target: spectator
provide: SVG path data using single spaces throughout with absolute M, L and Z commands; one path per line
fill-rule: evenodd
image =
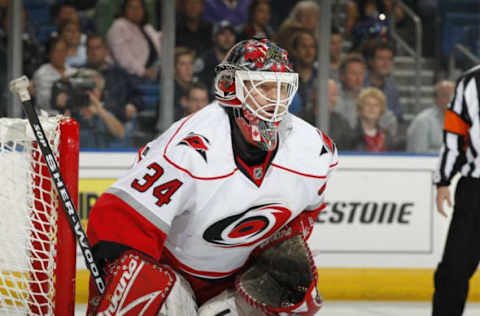
M 237 42 L 235 29 L 233 27 L 229 22 L 225 20 L 215 25 L 213 29 L 213 47 L 197 59 L 195 63 L 195 71 L 199 78 L 208 88 L 210 98 L 214 98 L 214 90 L 215 68 L 223 59 L 232 46 Z
M 124 122 L 134 119 L 139 111 L 143 109 L 143 103 L 139 97 L 139 93 L 135 88 L 135 83 L 131 76 L 123 69 L 117 65 L 108 57 L 109 53 L 104 39 L 99 35 L 89 35 L 87 42 L 87 63 L 86 67 L 97 71 L 101 73 L 105 82 L 102 98 L 105 102 L 105 107 L 110 111 L 114 113 L 118 118 Z
M 28 15 L 26 10 L 22 7 L 22 31 L 23 61 L 23 73 L 31 78 L 36 69 L 44 62 L 44 49 L 37 39 L 28 21 Z M 0 45 L 6 53 L 8 46 L 9 16 L 5 11 L 2 17 L 2 22 L 0 32 Z
M 182 97 L 182 104 L 184 107 L 184 117 L 194 113 L 209 104 L 208 89 L 204 84 L 200 82 L 196 82 L 191 84 L 187 90 L 186 95 Z
M 73 67 L 79 67 L 85 64 L 87 59 L 86 52 L 86 35 L 80 32 L 80 26 L 77 21 L 73 20 L 65 20 L 60 24 L 58 32 L 60 37 L 67 43 L 67 52 L 66 65 Z
M 271 15 L 271 8 L 270 4 L 268 0 L 253 0 L 250 5 L 248 11 L 248 19 L 247 23 L 243 28 L 240 34 L 239 38 L 240 40 L 251 39 L 253 36 L 260 35 L 269 39 L 273 39 L 273 30 L 269 24 L 270 19 Z
M 91 18 L 84 14 L 82 16 L 77 9 L 84 9 L 85 7 L 81 5 L 84 5 L 91 1 L 66 1 L 60 2 L 56 1 L 59 2 L 51 7 L 51 14 L 54 18 L 54 22 L 57 27 L 57 31 L 59 31 L 59 27 L 68 20 L 78 22 L 81 31 L 87 33 L 95 31 L 95 26 Z
M 228 20 L 231 24 L 235 26 L 247 23 L 248 13 L 248 9 L 249 5 L 252 0 L 245 0 L 241 1 L 235 0 L 205 0 L 205 11 L 204 15 L 205 19 L 213 24 L 217 24 L 219 22 L 223 20 Z
M 329 130 L 328 134 L 337 145 L 340 150 L 349 150 L 351 147 L 352 138 L 353 134 L 350 125 L 346 119 L 343 115 L 339 113 L 334 111 L 336 105 L 338 100 L 338 90 L 336 82 L 332 79 L 329 79 L 328 84 L 328 102 L 329 124 Z
M 80 18 L 77 10 L 74 5 L 67 2 L 68 3 L 59 3 L 51 7 L 52 14 L 51 15 L 53 16 L 54 24 L 59 28 L 61 24 L 65 23 L 67 21 L 75 21 L 79 23 L 80 23 Z
M 297 3 L 287 18 L 281 25 L 275 36 L 275 40 L 279 45 L 281 47 L 290 51 L 292 47 L 293 35 L 295 33 L 300 29 L 307 29 L 313 33 L 317 41 L 319 40 L 318 25 L 320 10 L 319 6 L 316 1 L 308 0 L 304 1 L 301 1 Z
M 51 90 L 54 82 L 61 78 L 74 74 L 76 70 L 66 65 L 65 61 L 66 61 L 68 45 L 64 40 L 53 36 L 49 41 L 47 50 L 49 58 L 49 62 L 44 64 L 38 69 L 35 72 L 33 76 L 33 82 L 35 93 L 36 106 L 43 109 L 48 110 L 52 110 L 51 101 Z
M 339 67 L 339 77 L 340 81 L 339 100 L 335 110 L 336 112 L 344 115 L 352 128 L 356 126 L 358 120 L 357 111 L 356 100 L 365 83 L 366 64 L 364 58 L 358 54 L 350 54 L 343 59 Z
M 158 70 L 158 61 L 160 53 L 160 40 L 161 34 L 154 29 L 150 24 L 147 24 L 148 18 L 145 8 L 145 4 L 143 0 L 125 0 L 122 4 L 120 16 L 114 21 L 107 34 L 107 41 L 109 45 L 111 53 L 120 66 L 125 69 L 128 73 L 136 75 L 144 79 L 153 80 L 157 80 Z
M 73 99 L 73 96 L 67 92 L 63 91 L 56 93 L 54 92 L 56 102 L 54 106 L 60 109 L 64 109 L 65 115 L 70 115 L 78 121 L 80 129 L 80 148 L 110 148 L 112 142 L 123 138 L 125 133 L 123 124 L 110 112 L 106 109 L 101 101 L 101 98 L 105 82 L 102 76 L 99 72 L 89 69 L 79 69 L 74 76 L 78 78 L 89 79 L 94 79 L 96 86 L 93 90 L 85 92 L 88 96 L 85 104 Z M 72 77 L 68 77 L 62 80 L 67 80 Z
M 356 100 L 360 92 L 365 86 L 365 81 L 366 63 L 362 56 L 358 54 L 352 53 L 343 60 L 339 68 L 339 74 L 341 85 L 338 104 L 336 108 L 336 112 L 343 114 L 353 129 L 357 126 L 358 120 Z M 380 124 L 383 129 L 389 130 L 390 134 L 397 136 L 398 132 L 398 122 L 391 110 L 386 109 L 381 117 Z
M 450 100 L 453 96 L 455 87 L 455 83 L 452 81 L 448 81 L 444 80 L 439 82 L 435 85 L 435 105 L 432 106 L 420 112 L 414 119 L 408 128 L 407 137 L 407 151 L 421 153 L 433 153 L 438 154 L 441 147 L 442 146 L 443 136 L 444 114 Z
M 345 36 L 352 40 L 352 49 L 355 50 L 360 49 L 366 42 L 379 37 L 386 37 L 388 34 L 388 21 L 389 17 L 392 13 L 393 5 L 396 0 L 351 0 L 347 6 L 346 22 L 345 31 Z M 403 21 L 405 15 L 402 9 L 397 6 L 394 13 L 397 24 Z
M 186 106 L 182 102 L 181 97 L 187 95 L 187 92 L 190 86 L 195 81 L 193 74 L 193 63 L 195 54 L 194 51 L 186 47 L 175 47 L 175 89 L 174 102 L 175 106 L 174 117 L 174 121 L 179 119 L 183 116 L 182 109 Z
M 357 99 L 357 110 L 359 121 L 353 132 L 353 137 L 352 146 L 354 151 L 377 152 L 384 152 L 394 149 L 393 140 L 388 131 L 383 129 L 380 125 L 380 119 L 386 108 L 386 98 L 382 91 L 376 88 L 371 87 L 362 90 Z
M 403 121 L 403 109 L 400 103 L 397 85 L 391 75 L 393 66 L 394 50 L 392 45 L 388 42 L 378 41 L 368 54 L 368 66 L 369 70 L 366 75 L 365 84 L 367 87 L 371 86 L 380 89 L 386 95 L 388 108 L 393 112 L 398 121 Z
M 200 55 L 207 50 L 212 47 L 212 24 L 203 18 L 204 10 L 204 0 L 183 0 L 183 6 L 180 6 L 180 14 L 177 19 L 176 32 L 176 46 L 183 46 L 195 50 L 196 54 Z
M 299 74 L 299 82 L 297 95 L 300 100 L 300 107 L 296 110 L 292 108 L 292 112 L 298 111 L 297 115 L 313 125 L 315 125 L 316 120 L 314 111 L 316 102 L 316 85 L 318 74 L 318 72 L 314 64 L 316 60 L 317 50 L 317 43 L 312 32 L 305 30 L 299 30 L 295 35 L 292 43 L 293 47 L 291 54 L 293 58 L 295 71 Z
M 343 49 L 343 35 L 337 27 L 333 26 L 332 27 L 330 39 L 330 68 L 329 77 L 335 81 L 339 82 L 339 77 L 338 70 L 341 62 Z

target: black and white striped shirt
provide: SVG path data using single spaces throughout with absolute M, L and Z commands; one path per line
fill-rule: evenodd
M 457 81 L 454 96 L 450 102 L 445 114 L 443 143 L 436 172 L 435 171 L 434 181 L 438 186 L 449 185 L 452 178 L 458 171 L 466 177 L 480 178 L 480 113 L 479 109 L 480 105 L 479 91 L 480 83 L 480 65 L 465 72 Z

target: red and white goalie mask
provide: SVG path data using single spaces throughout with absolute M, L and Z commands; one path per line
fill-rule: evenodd
M 298 74 L 294 72 L 288 60 L 286 51 L 266 39 L 253 39 L 240 42 L 231 49 L 222 63 L 216 67 L 217 76 L 215 81 L 216 99 L 224 106 L 232 107 L 236 122 L 246 139 L 251 143 L 266 151 L 273 150 L 277 144 L 278 128 L 281 121 L 288 112 L 289 107 L 298 88 Z

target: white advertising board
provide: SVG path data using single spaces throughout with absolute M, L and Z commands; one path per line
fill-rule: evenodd
M 340 165 L 330 180 L 327 189 L 328 208 L 320 215 L 309 242 L 314 254 L 317 267 L 417 268 L 434 268 L 441 257 L 449 221 L 437 214 L 434 202 L 435 194 L 435 187 L 431 182 L 437 158 L 433 156 L 419 156 L 405 155 L 393 156 L 347 155 L 340 157 Z
M 432 194 L 433 186 L 425 184 L 431 183 L 432 172 L 428 170 L 411 170 L 400 172 L 394 169 L 388 170 L 382 170 L 358 168 L 339 169 L 328 183 L 329 189 L 327 196 L 328 206 L 326 210 L 320 213 L 314 234 L 326 236 L 334 242 L 326 242 L 319 245 L 318 249 L 325 253 L 347 252 L 354 253 L 430 253 L 433 247 Z

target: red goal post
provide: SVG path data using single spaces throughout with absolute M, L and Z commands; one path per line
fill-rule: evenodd
M 0 314 L 15 315 L 74 315 L 76 259 L 76 243 L 61 202 L 53 184 L 48 168 L 37 144 L 31 128 L 27 120 L 8 118 L 1 118 L 0 123 L 0 246 L 2 252 L 0 259 Z M 39 118 L 58 162 L 64 180 L 75 204 L 77 204 L 78 190 L 79 130 L 76 120 L 61 116 Z

